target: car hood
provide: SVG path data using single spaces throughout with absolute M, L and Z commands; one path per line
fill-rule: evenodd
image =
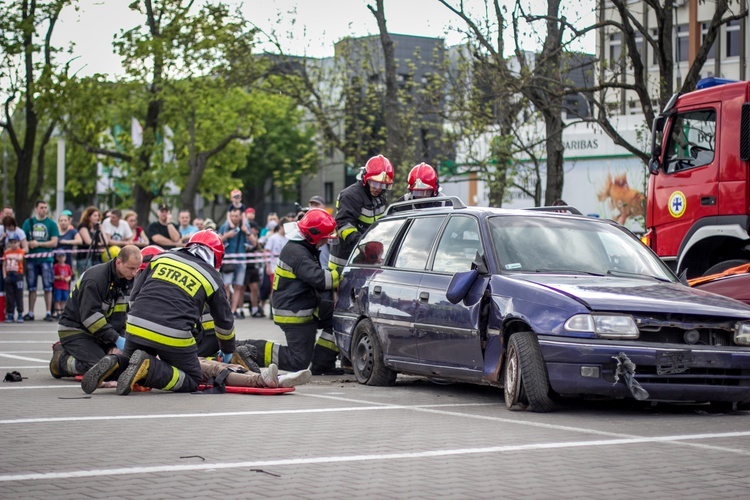
M 692 314 L 707 314 L 728 317 L 741 317 L 750 318 L 750 307 L 737 301 L 725 297 L 691 288 L 681 284 L 669 283 L 640 279 L 613 277 L 573 276 L 529 274 L 515 275 L 515 279 L 536 284 L 563 294 L 580 302 L 595 311 L 614 311 Z

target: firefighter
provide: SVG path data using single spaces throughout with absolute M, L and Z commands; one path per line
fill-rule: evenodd
M 128 395 L 136 383 L 142 386 L 175 392 L 191 392 L 197 390 L 202 376 L 193 329 L 200 320 L 206 303 L 213 318 L 217 339 L 222 350 L 227 353 L 235 352 L 234 321 L 218 270 L 224 255 L 224 246 L 219 235 L 209 229 L 194 233 L 185 247 L 156 255 L 136 280 L 131 297 L 131 307 L 126 327 L 126 343 L 122 356 L 107 356 L 92 370 L 93 376 L 85 377 L 82 386 L 85 392 L 93 392 L 100 381 L 106 379 L 109 373 L 118 373 L 117 394 Z
M 356 246 L 360 238 L 374 222 L 382 216 L 386 207 L 385 191 L 392 188 L 394 171 L 390 161 L 382 155 L 378 155 L 369 159 L 366 164 L 361 181 L 351 185 L 340 192 L 336 204 L 336 221 L 340 239 L 331 245 L 331 254 L 329 260 L 329 269 L 340 271 L 345 266 L 351 252 Z
M 75 284 L 58 323 L 58 333 L 60 340 L 53 347 L 53 354 L 49 367 L 51 374 L 55 378 L 84 374 L 110 352 L 120 352 L 126 342 L 123 337 L 126 321 L 129 290 L 133 280 L 139 269 L 142 259 L 140 250 L 133 245 L 125 245 L 116 258 L 106 263 L 96 265 L 86 270 Z
M 408 192 L 396 201 L 403 201 L 433 197 L 438 196 L 440 189 L 437 174 L 434 168 L 430 165 L 423 162 L 413 167 L 410 172 L 408 178 Z
M 274 276 L 272 301 L 274 322 L 284 331 L 287 342 L 286 346 L 263 340 L 248 341 L 258 349 L 257 363 L 261 366 L 278 365 L 279 369 L 289 371 L 305 370 L 312 363 L 312 374 L 342 374 L 335 366 L 338 349 L 335 345 L 332 330 L 333 302 L 329 292 L 338 285 L 339 276 L 337 270 L 323 270 L 318 259 L 318 250 L 330 239 L 336 239 L 336 223 L 333 217 L 322 209 L 314 208 L 309 210 L 297 224 L 297 231 L 289 231 L 290 239 L 280 253 Z M 316 343 L 316 333 L 319 328 L 324 330 Z

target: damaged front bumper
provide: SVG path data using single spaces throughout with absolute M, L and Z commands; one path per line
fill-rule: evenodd
M 715 346 L 663 344 L 657 347 L 653 344 L 607 340 L 571 338 L 539 334 L 539 343 L 547 369 L 551 388 L 557 393 L 563 395 L 596 395 L 612 397 L 633 397 L 631 390 L 622 379 L 616 382 L 617 358 L 622 352 L 635 365 L 634 378 L 647 393 L 649 400 L 750 402 L 750 348 L 731 346 Z

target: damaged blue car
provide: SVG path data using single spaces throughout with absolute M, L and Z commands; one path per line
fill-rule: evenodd
M 560 206 L 553 211 L 466 207 L 458 198 L 442 197 L 393 204 L 359 242 L 343 272 L 334 317 L 334 332 L 338 348 L 351 362 L 358 382 L 370 385 L 394 385 L 398 373 L 424 376 L 434 380 L 467 382 L 503 387 L 506 406 L 541 412 L 552 411 L 557 397 L 598 396 L 656 401 L 697 401 L 736 407 L 750 403 L 750 306 L 684 285 L 661 260 L 627 230 L 613 222 L 579 216 Z

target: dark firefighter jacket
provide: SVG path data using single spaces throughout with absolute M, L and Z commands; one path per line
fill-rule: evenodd
M 382 216 L 386 208 L 385 190 L 378 197 L 372 197 L 368 186 L 364 186 L 360 181 L 349 186 L 340 192 L 336 204 L 336 221 L 339 238 L 337 242 L 331 245 L 331 256 L 329 260 L 329 267 L 333 268 L 345 266 L 349 256 L 359 240 L 374 222 Z
M 128 296 L 131 281 L 118 277 L 116 270 L 116 262 L 114 259 L 107 263 L 96 265 L 86 270 L 74 286 L 58 324 L 58 333 L 61 340 L 77 335 L 91 335 L 105 344 L 115 344 L 124 328 L 127 316 Z
M 281 250 L 275 271 L 272 300 L 274 322 L 280 325 L 287 324 L 303 324 L 313 321 L 314 313 L 319 301 L 319 292 L 329 290 L 338 285 L 338 272 L 325 270 L 320 267 L 317 251 L 314 246 L 305 241 L 290 240 Z
M 197 350 L 194 336 L 195 326 L 201 322 L 204 312 L 204 305 L 208 305 L 208 311 L 214 319 L 214 326 L 221 350 L 227 354 L 235 351 L 234 321 L 220 275 L 213 267 L 184 249 L 162 253 L 152 259 L 148 266 L 136 279 L 131 298 L 131 307 L 126 328 L 127 336 L 158 349 L 175 350 L 189 349 Z

